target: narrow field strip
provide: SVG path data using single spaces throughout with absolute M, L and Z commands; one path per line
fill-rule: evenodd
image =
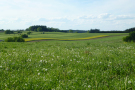
M 97 35 L 99 36 L 95 36 L 83 38 L 78 38 L 68 39 L 63 39 L 51 38 L 31 38 L 25 39 L 26 42 L 33 41 L 48 40 L 62 40 L 66 41 L 67 40 L 67 41 L 72 40 L 70 41 L 75 40 L 85 40 L 98 38 L 105 37 L 109 36 L 107 35 Z

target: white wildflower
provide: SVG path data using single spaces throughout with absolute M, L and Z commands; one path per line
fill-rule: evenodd
M 1 69 L 3 67 L 1 66 L 0 66 Z
M 43 60 L 40 60 L 41 63 Z
M 37 74 L 40 75 L 40 73 Z
M 128 81 L 129 85 L 131 82 L 132 81 Z

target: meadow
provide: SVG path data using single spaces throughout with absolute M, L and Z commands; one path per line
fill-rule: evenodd
M 52 37 L 50 35 L 44 34 L 44 36 L 38 36 L 38 38 L 62 38 L 66 39 L 77 38 L 83 38 L 98 35 L 109 35 L 114 37 L 100 38 L 96 39 L 77 41 L 59 41 L 55 40 L 51 41 L 31 42 L 25 42 L 21 43 L 13 42 L 0 42 L 0 89 L 3 90 L 60 90 L 135 90 L 135 43 L 126 43 L 122 41 L 123 34 L 112 34 L 114 33 L 109 34 L 105 33 L 98 34 L 92 34 L 84 33 L 80 34 L 72 33 L 67 34 L 67 36 L 61 35 L 63 33 L 48 33 L 49 34 L 53 34 Z M 36 38 L 36 32 L 34 36 L 30 35 L 29 39 L 30 38 Z M 0 39 L 3 40 L 2 35 L 1 33 Z
M 37 38 L 42 39 L 44 39 L 44 37 L 47 41 L 49 39 L 54 40 L 58 40 L 63 39 L 65 40 L 68 39 L 66 40 L 71 39 L 77 39 L 91 37 L 100 36 L 104 35 L 109 36 L 124 35 L 127 35 L 127 33 L 114 33 L 116 34 L 112 33 L 69 33 L 55 32 L 45 32 L 45 34 L 42 34 L 42 32 L 33 32 L 27 37 L 29 38 L 25 38 L 27 42 L 28 39 L 37 39 L 35 38 L 39 39 Z M 4 32 L 2 33 L 0 33 L 0 40 L 4 40 L 8 37 L 20 36 L 21 35 L 16 33 L 14 34 L 4 34 Z M 20 34 L 27 34 L 27 31 L 24 31 Z

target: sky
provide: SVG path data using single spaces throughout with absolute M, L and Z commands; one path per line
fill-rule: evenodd
M 110 30 L 125 30 L 129 28 L 135 27 L 135 0 L 0 0 L 0 12 L 1 10 L 0 17 L 0 29 L 9 29 L 13 30 L 20 29 L 25 29 L 33 25 L 44 25 L 48 27 L 58 28 L 61 30 L 67 30 L 71 29 L 76 30 L 82 30 L 99 29 L 103 31 Z

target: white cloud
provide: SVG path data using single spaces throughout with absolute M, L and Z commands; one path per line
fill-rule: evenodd
M 98 16 L 98 18 L 103 19 L 109 18 L 111 14 L 105 13 L 101 14 Z
M 115 17 L 116 20 L 120 20 L 131 19 L 135 19 L 135 16 L 127 15 L 119 15 Z
M 1 28 L 9 28 L 13 29 L 18 28 L 24 28 L 24 29 L 30 26 L 31 25 L 40 25 L 40 24 L 49 26 L 50 27 L 54 27 L 62 29 L 70 29 L 68 28 L 76 29 L 80 29 L 99 28 L 108 30 L 107 28 L 113 27 L 112 28 L 112 29 L 117 27 L 122 30 L 125 28 L 131 27 L 135 25 L 135 5 L 134 7 L 135 0 L 39 0 L 11 0 L 1 0 L 0 6 L 0 11 L 3 11 L 0 15 L 0 20 Z

